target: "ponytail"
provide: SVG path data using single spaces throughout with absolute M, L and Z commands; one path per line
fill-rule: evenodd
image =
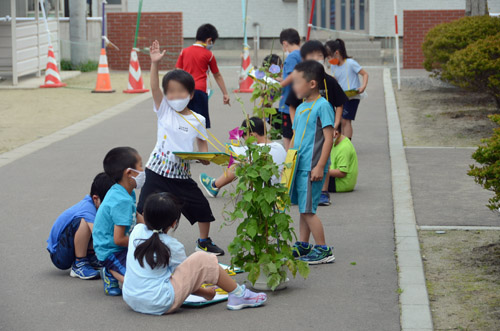
M 148 239 L 139 244 L 136 248 L 134 254 L 135 259 L 137 259 L 142 268 L 144 265 L 144 258 L 147 264 L 153 269 L 157 267 L 164 267 L 168 266 L 171 254 L 169 248 L 161 241 L 160 236 L 158 232 L 153 232 L 152 236 Z
M 337 39 L 335 40 L 331 40 L 327 41 L 325 45 L 330 55 L 333 55 L 338 50 L 341 56 L 344 60 L 351 57 L 347 55 L 347 53 L 344 41 L 341 39 Z
M 174 230 L 177 228 L 181 213 L 182 204 L 178 201 L 176 197 L 169 193 L 162 192 L 153 194 L 148 197 L 144 205 L 144 211 L 143 215 L 147 228 L 154 232 L 149 239 L 137 239 L 143 241 L 137 245 L 134 254 L 135 259 L 137 259 L 141 267 L 144 267 L 144 260 L 153 269 L 157 267 L 164 267 L 168 266 L 171 255 L 171 253 L 167 245 L 161 240 L 160 235 L 163 231 L 167 232 L 175 223 Z

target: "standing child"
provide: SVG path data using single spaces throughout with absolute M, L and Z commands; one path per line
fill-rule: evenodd
M 282 94 L 279 105 L 279 112 L 282 113 L 282 129 L 283 141 L 285 149 L 288 150 L 292 136 L 293 136 L 292 123 L 295 113 L 295 109 L 288 106 L 285 102 L 291 90 L 291 86 L 293 77 L 291 75 L 296 65 L 301 61 L 300 50 L 300 37 L 298 32 L 294 29 L 285 29 L 280 34 L 280 42 L 286 57 L 283 67 L 283 79 L 280 84 L 283 87 Z
M 359 95 L 365 91 L 368 81 L 368 73 L 360 66 L 358 62 L 348 56 L 345 47 L 344 41 L 340 39 L 326 41 L 326 46 L 330 59 L 332 74 L 337 80 L 344 91 L 358 90 Z M 352 121 L 355 120 L 356 114 L 360 101 L 359 96 L 354 96 L 344 104 L 341 124 L 342 134 L 346 136 L 351 140 L 353 134 Z M 363 82 L 361 85 L 360 83 L 358 74 L 363 77 Z
M 325 71 L 322 65 L 316 61 L 311 60 L 302 62 L 294 68 L 293 88 L 298 98 L 306 99 L 297 109 L 293 127 L 295 131 L 293 146 L 298 152 L 297 168 L 291 194 L 292 203 L 298 204 L 300 215 L 300 241 L 295 243 L 293 249 L 295 256 L 311 264 L 329 263 L 335 260 L 331 247 L 326 245 L 323 225 L 316 212 L 323 184 L 328 167 L 330 153 L 333 144 L 334 128 L 334 113 L 332 107 L 328 101 L 319 94 L 319 83 L 324 80 Z M 311 232 L 315 241 L 314 246 L 309 243 Z
M 179 56 L 176 64 L 176 68 L 184 70 L 191 74 L 195 81 L 195 91 L 193 97 L 187 107 L 206 118 L 206 128 L 211 128 L 210 121 L 208 104 L 207 83 L 208 72 L 211 71 L 217 83 L 223 94 L 223 104 L 230 104 L 230 98 L 222 76 L 219 71 L 215 57 L 211 50 L 218 36 L 218 32 L 214 26 L 210 24 L 203 24 L 198 29 L 196 35 L 196 41 L 193 45 L 182 50 Z
M 135 311 L 147 314 L 160 315 L 175 312 L 190 294 L 198 295 L 210 301 L 215 295 L 215 288 L 201 288 L 202 284 L 207 283 L 215 284 L 229 293 L 228 298 L 227 308 L 231 310 L 237 310 L 248 307 L 257 307 L 266 302 L 267 296 L 263 293 L 255 293 L 238 284 L 219 266 L 216 256 L 202 252 L 197 252 L 187 257 L 183 245 L 176 239 L 168 235 L 168 231 L 176 229 L 181 215 L 181 208 L 171 193 L 157 193 L 149 196 L 144 205 L 144 216 L 145 224 L 138 224 L 132 232 L 127 257 L 127 269 L 123 286 L 123 297 L 125 302 Z
M 110 177 L 104 173 L 100 173 L 95 177 L 91 186 L 90 195 L 86 195 L 83 200 L 65 211 L 57 218 L 51 230 L 48 240 L 47 250 L 49 251 L 52 262 L 59 269 L 64 270 L 71 268 L 70 276 L 82 279 L 95 279 L 99 277 L 99 272 L 93 268 L 99 268 L 100 266 L 94 254 L 87 254 L 93 251 L 92 246 L 92 230 L 97 210 L 113 183 Z
M 113 296 L 122 295 L 117 281 L 123 282 L 123 278 L 126 268 L 126 258 L 129 235 L 137 221 L 141 222 L 142 217 L 136 213 L 136 197 L 134 189 L 140 189 L 144 183 L 145 177 L 142 166 L 142 159 L 136 150 L 130 147 L 118 147 L 109 151 L 106 155 L 103 162 L 104 171 L 115 183 L 107 193 L 97 212 L 93 233 L 94 248 L 98 259 L 104 266 L 101 270 L 101 276 L 103 280 L 105 294 Z
M 157 142 L 146 165 L 146 182 L 141 192 L 137 209 L 142 215 L 145 200 L 150 194 L 158 192 L 170 192 L 178 196 L 183 203 L 182 213 L 192 225 L 198 222 L 200 236 L 198 240 L 196 249 L 223 256 L 224 251 L 212 242 L 209 236 L 210 223 L 215 221 L 208 201 L 196 183 L 191 177 L 190 164 L 172 153 L 176 151 L 187 152 L 193 152 L 193 146 L 196 141 L 200 152 L 208 152 L 208 145 L 206 140 L 205 118 L 194 113 L 187 107 L 195 92 L 195 82 L 190 74 L 183 70 L 175 70 L 164 75 L 162 83 L 163 93 L 159 85 L 158 64 L 166 51 L 160 52 L 159 45 L 156 40 L 150 48 L 151 62 L 151 87 L 154 103 L 154 110 L 158 117 Z M 202 161 L 205 165 L 209 162 Z
M 342 88 L 334 77 L 327 74 L 326 73 L 324 81 L 319 84 L 320 91 L 320 95 L 328 100 L 333 108 L 335 113 L 334 134 L 334 138 L 340 136 L 339 131 L 341 128 L 341 122 L 344 104 L 349 101 Z M 327 57 L 327 52 L 325 47 L 319 40 L 310 40 L 303 44 L 300 50 L 301 55 L 303 60 L 315 60 L 322 65 L 324 65 L 325 58 Z M 292 89 L 287 99 L 286 103 L 293 107 L 297 108 L 303 101 L 296 96 Z M 320 198 L 319 206 L 327 206 L 331 204 L 328 192 L 323 191 Z M 325 182 L 329 182 L 328 173 Z

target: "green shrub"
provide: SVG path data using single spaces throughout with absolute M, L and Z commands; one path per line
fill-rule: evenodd
M 487 93 L 493 97 L 496 101 L 497 108 L 500 109 L 500 32 L 493 36 L 478 40 L 465 48 L 452 54 L 448 62 L 444 65 L 442 73 L 442 78 L 454 85 L 473 91 L 478 92 Z
M 61 60 L 61 70 L 70 71 L 74 71 L 72 70 L 84 72 L 96 71 L 98 67 L 98 62 L 96 61 L 90 61 L 77 65 L 73 65 L 71 61 L 69 60 L 63 60 L 65 59 Z
M 436 26 L 428 32 L 424 39 L 422 46 L 423 52 L 425 58 L 424 63 L 424 68 L 428 71 L 434 71 L 438 76 L 443 66 L 447 63 L 453 53 L 466 47 L 470 44 L 478 40 L 489 36 L 494 35 L 500 31 L 500 18 L 485 16 L 474 16 L 472 17 L 464 17 L 458 20 L 447 23 L 443 23 Z
M 500 127 L 496 127 L 491 137 L 482 141 L 486 145 L 479 146 L 477 150 L 472 154 L 472 158 L 478 162 L 481 166 L 471 165 L 468 175 L 475 177 L 475 181 L 486 189 L 495 193 L 495 196 L 489 199 L 488 207 L 493 210 L 500 208 Z M 494 122 L 500 125 L 500 115 L 489 115 L 490 119 Z

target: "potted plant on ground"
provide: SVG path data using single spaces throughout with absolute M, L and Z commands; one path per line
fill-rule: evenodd
M 231 159 L 230 166 L 236 161 L 235 172 L 237 179 L 236 189 L 231 195 L 232 209 L 225 205 L 225 224 L 238 224 L 235 237 L 228 248 L 231 255 L 231 264 L 248 272 L 248 279 L 255 288 L 258 279 L 263 279 L 267 288 L 273 290 L 283 286 L 287 279 L 288 270 L 294 278 L 298 272 L 302 277 L 306 278 L 310 272 L 307 263 L 294 259 L 291 247 L 297 236 L 292 225 L 293 221 L 289 213 L 291 204 L 288 189 L 273 178 L 280 178 L 280 167 L 274 163 L 270 151 L 270 146 L 256 144 L 255 139 L 248 134 L 244 135 L 251 138 L 243 140 L 243 130 L 236 128 L 230 132 L 230 140 L 241 144 L 247 147 L 245 154 Z M 280 84 L 274 80 L 279 76 L 280 66 L 268 64 L 256 71 L 254 75 L 255 84 L 251 100 L 254 104 L 253 111 L 253 116 L 259 116 L 264 122 L 276 114 L 276 109 L 271 107 L 272 100 L 278 100 L 280 95 Z M 237 98 L 248 121 L 250 116 L 246 111 L 241 99 Z M 245 130 L 249 130 L 251 126 L 247 123 Z

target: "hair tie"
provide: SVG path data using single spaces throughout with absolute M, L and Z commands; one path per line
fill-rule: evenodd
M 163 233 L 163 230 L 159 229 L 161 230 L 154 229 L 156 230 L 153 230 L 153 233 L 160 233 L 158 234 Z

